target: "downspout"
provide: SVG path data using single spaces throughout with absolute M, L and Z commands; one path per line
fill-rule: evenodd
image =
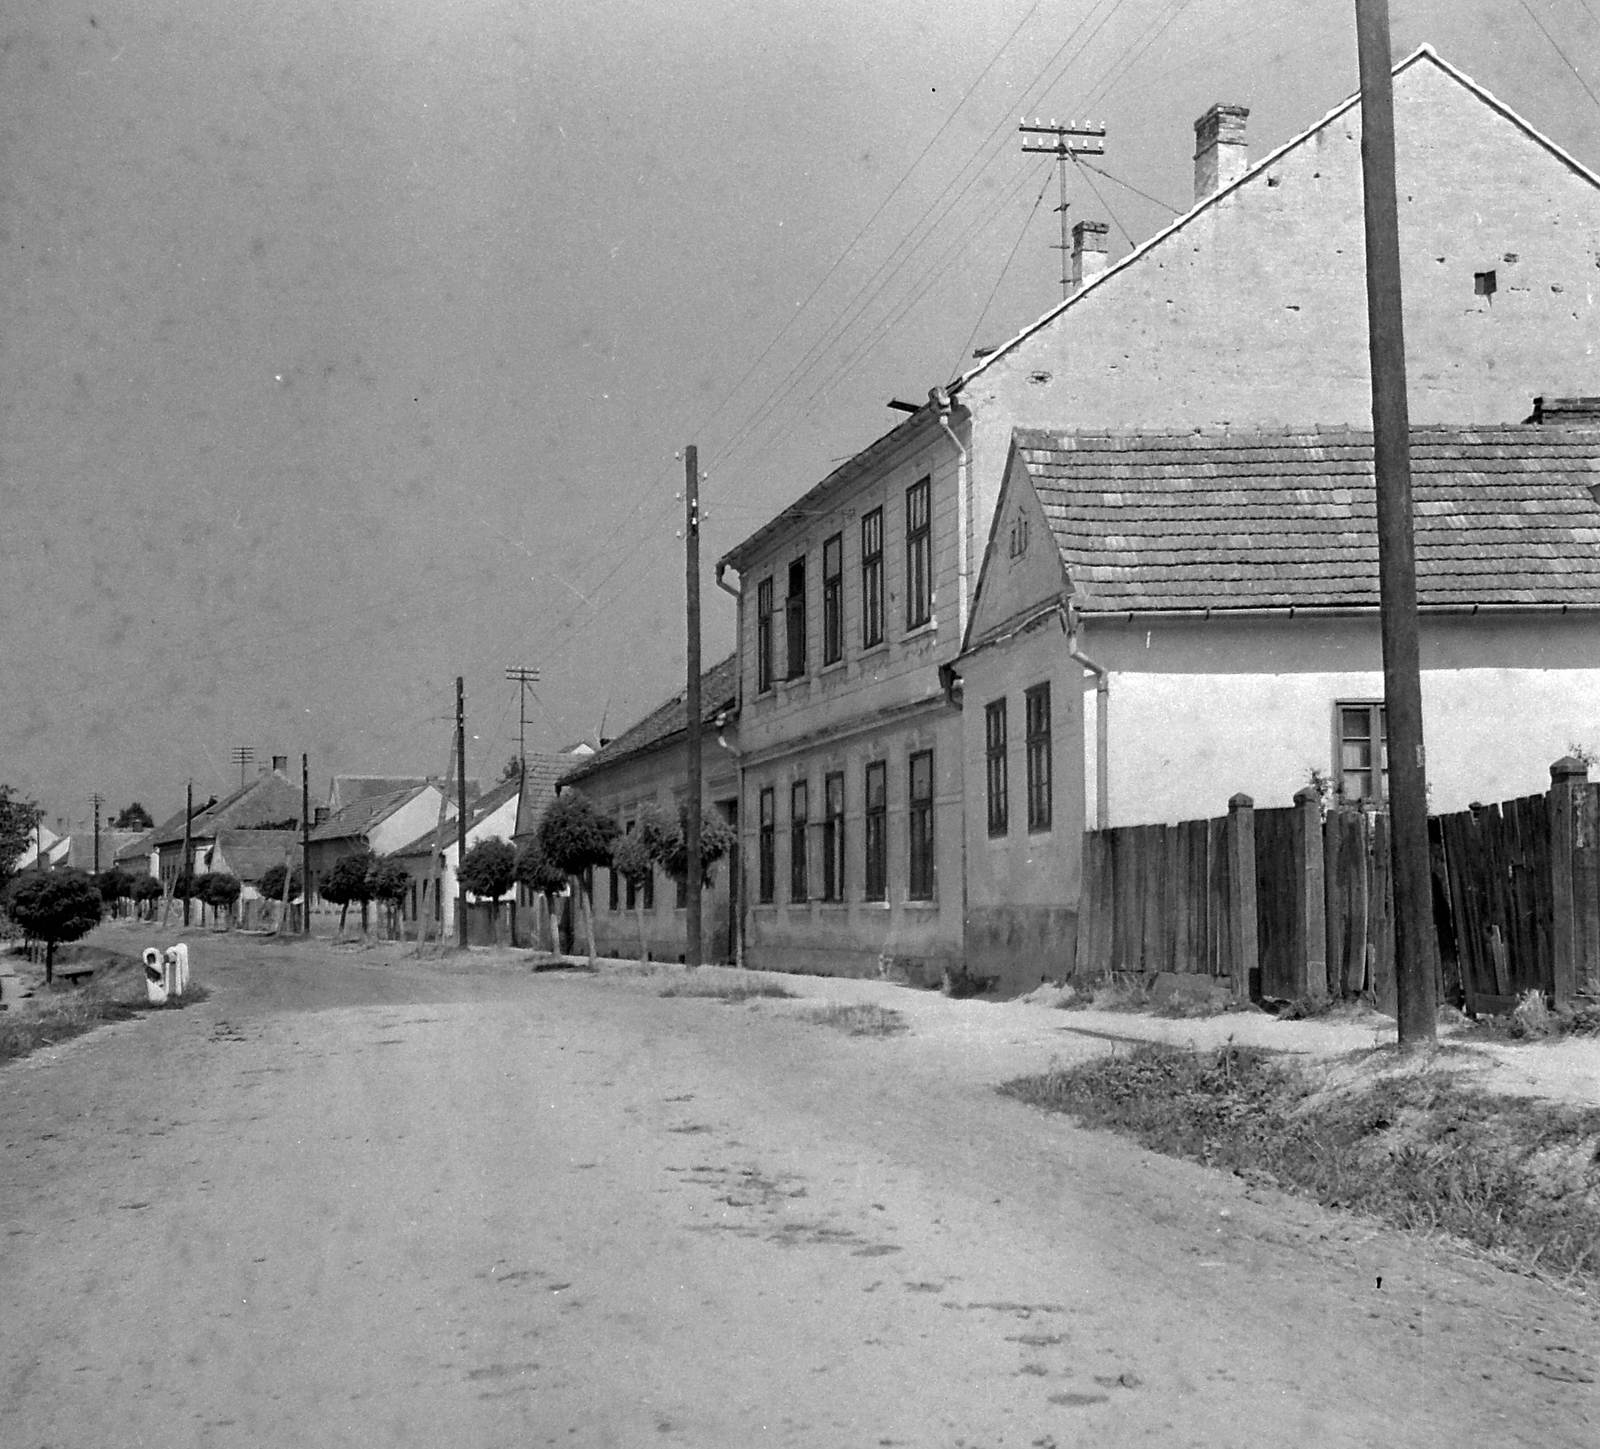
M 963 648 L 967 629 L 969 603 L 969 586 L 971 575 L 971 538 L 969 454 L 950 424 L 951 398 L 944 388 L 936 387 L 930 390 L 929 400 L 938 410 L 938 423 L 957 449 L 958 535 L 958 637 Z
M 745 772 L 742 755 L 728 745 L 722 731 L 723 721 L 718 719 L 717 744 L 735 754 L 736 764 L 738 824 L 736 837 L 739 857 L 737 939 L 734 945 L 736 966 L 743 968 L 745 963 L 745 948 L 747 897 L 745 873 L 746 852 L 743 839 L 746 821 Z M 719 559 L 715 571 L 715 582 L 718 588 L 736 599 L 736 705 L 742 715 L 744 638 L 744 613 L 742 588 L 731 585 L 725 580 L 726 560 Z
M 1078 643 L 1078 616 L 1069 601 L 1061 618 L 1062 628 L 1068 634 L 1068 656 L 1096 676 L 1096 825 L 1101 831 L 1109 827 L 1109 766 L 1108 757 L 1109 735 L 1109 672 L 1080 651 Z

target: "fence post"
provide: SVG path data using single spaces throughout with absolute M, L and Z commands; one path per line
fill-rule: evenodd
M 1229 800 L 1228 846 L 1231 959 L 1230 968 L 1233 995 L 1239 1000 L 1250 1000 L 1251 974 L 1258 968 L 1258 934 L 1256 902 L 1255 836 L 1253 798 L 1240 792 Z
M 1582 863 L 1582 855 L 1592 855 L 1593 843 L 1584 838 L 1587 768 L 1584 762 L 1567 755 L 1550 766 L 1552 785 L 1549 793 L 1550 857 L 1552 900 L 1552 991 L 1557 1008 L 1569 1005 L 1577 987 L 1581 942 L 1574 890 L 1575 867 Z
M 1295 944 L 1298 958 L 1295 963 L 1299 994 L 1320 998 L 1328 994 L 1325 871 L 1320 793 L 1308 785 L 1293 796 L 1296 809 L 1295 826 L 1296 905 Z

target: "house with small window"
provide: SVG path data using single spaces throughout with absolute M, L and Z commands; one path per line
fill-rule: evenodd
M 687 795 L 687 691 L 680 691 L 584 759 L 569 760 L 558 787 L 583 793 L 624 832 L 634 830 L 647 811 L 669 824 L 677 820 Z M 684 957 L 687 937 L 687 889 L 659 870 L 635 885 L 610 869 L 599 868 L 592 883 L 596 945 L 601 955 L 637 957 L 642 951 L 657 960 L 677 961 Z M 737 707 L 736 657 L 730 656 L 701 673 L 702 811 L 738 828 L 740 724 Z M 739 892 L 740 860 L 738 850 L 714 866 L 702 900 L 702 955 L 707 962 L 732 962 L 738 959 L 742 905 Z
M 347 792 L 346 804 L 317 821 L 310 831 L 306 849 L 313 903 L 322 904 L 319 885 L 343 858 L 366 851 L 384 857 L 409 844 L 436 825 L 443 802 L 446 820 L 454 820 L 458 808 L 454 799 L 446 799 L 440 782 L 429 780 L 381 793 Z
M 719 580 L 737 574 L 741 727 L 745 764 L 740 816 L 749 886 L 748 959 L 751 965 L 895 973 L 930 981 L 964 954 L 962 843 L 989 755 L 969 751 L 971 728 L 939 681 L 963 648 L 984 539 L 992 539 L 1016 430 L 1196 430 L 1370 426 L 1358 95 L 1253 162 L 1243 105 L 1214 105 L 1194 123 L 1194 205 L 1164 229 L 1113 262 L 1102 223 L 1082 221 L 1072 230 L 1070 295 L 916 405 L 901 423 L 853 456 L 719 561 Z M 1600 178 L 1425 45 L 1394 67 L 1396 154 L 1411 419 L 1424 424 L 1518 425 L 1532 397 L 1593 392 Z M 1005 733 L 992 758 L 1022 770 L 1031 733 L 1036 763 L 1087 706 L 1053 679 L 1047 731 L 1041 694 L 1030 717 L 1021 694 L 986 726 Z M 1349 758 L 1383 750 L 1371 689 L 1348 697 Z M 1043 535 L 1012 536 L 1013 519 L 1004 526 L 1005 547 L 1036 554 Z M 1075 686 L 1093 701 L 1104 678 L 1080 667 Z M 1051 820 L 1060 819 L 1059 767 Z
M 962 660 L 964 709 L 998 710 L 998 726 L 968 728 L 968 749 L 985 762 L 989 828 L 1005 819 L 1005 766 L 988 763 L 1005 743 L 1005 713 L 1027 698 L 1026 669 L 991 698 L 990 663 L 1038 651 L 1089 666 L 1097 680 L 1093 728 L 1077 725 L 1064 746 L 1073 772 L 1082 758 L 1088 823 L 1139 824 L 1212 815 L 1240 789 L 1262 806 L 1281 806 L 1316 781 L 1347 803 L 1380 806 L 1387 797 L 1376 531 L 1370 433 L 1340 429 L 1162 433 L 1053 433 L 1019 428 Z M 1600 402 L 1587 424 L 1417 428 L 1411 438 L 1427 777 L 1435 813 L 1543 791 L 1552 759 L 1600 744 Z

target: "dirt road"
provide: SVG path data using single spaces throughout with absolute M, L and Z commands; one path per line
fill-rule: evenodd
M 1600 1442 L 1597 1315 L 1587 1303 L 1458 1255 L 1073 1128 L 992 1093 L 987 1070 L 951 1071 L 948 1043 L 915 1023 L 986 1008 L 919 997 L 913 1032 L 893 1039 L 856 1039 L 803 1020 L 804 1003 L 661 999 L 659 979 L 533 973 L 477 957 L 455 968 L 201 936 L 194 972 L 214 993 L 203 1006 L 119 1025 L 0 1071 L 0 1441 L 8 1446 L 219 1445 L 933 1446 L 1246 1445 L 1587 1445 Z

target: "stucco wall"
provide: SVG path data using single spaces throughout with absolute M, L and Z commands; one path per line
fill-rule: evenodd
M 687 749 L 680 737 L 679 742 L 609 765 L 584 778 L 575 786 L 620 825 L 637 817 L 648 803 L 667 821 L 676 818 L 677 798 L 687 785 Z M 653 908 L 644 912 L 644 951 L 656 960 L 678 961 L 686 950 L 687 910 L 676 906 L 676 886 L 669 876 L 657 871 L 653 892 Z M 617 911 L 611 911 L 609 870 L 595 871 L 594 916 L 597 949 L 604 955 L 634 957 L 641 955 L 638 913 L 626 909 L 626 885 L 619 881 Z M 730 875 L 738 862 L 725 860 L 713 867 L 713 883 L 702 896 L 702 952 L 707 961 L 732 961 L 736 947 L 730 904 Z M 716 743 L 716 735 L 708 731 L 702 738 L 703 808 L 710 813 L 718 802 L 737 799 L 737 774 L 731 754 Z M 585 948 L 580 931 L 575 948 Z
M 962 948 L 962 743 L 960 715 L 943 705 L 896 724 L 877 724 L 815 749 L 747 769 L 742 828 L 747 931 L 745 962 L 751 968 L 862 976 L 885 975 L 922 984 L 937 984 L 945 967 L 960 964 Z M 844 901 L 790 903 L 790 785 L 800 778 L 808 781 L 811 846 L 809 869 L 811 895 L 820 893 L 824 777 L 842 771 L 845 785 Z M 911 753 L 927 749 L 934 752 L 934 817 L 935 899 L 930 902 L 908 900 L 908 764 Z M 887 901 L 864 900 L 864 800 L 866 764 L 881 760 L 887 764 Z M 759 796 L 767 786 L 776 790 L 775 902 L 759 903 Z
M 989 527 L 1013 426 L 1092 429 L 1324 423 L 1370 424 L 1360 160 L 1360 118 L 1357 106 L 1087 291 L 1056 320 L 979 374 L 960 395 L 974 415 L 973 474 L 979 530 Z M 1410 411 L 1413 423 L 1521 421 L 1536 395 L 1585 395 L 1598 390 L 1595 342 L 1600 333 L 1600 190 L 1425 58 L 1404 69 L 1395 81 L 1396 141 Z M 1494 296 L 1475 295 L 1474 275 L 1496 272 Z
M 962 663 L 967 895 L 965 950 L 969 971 L 997 977 L 1003 992 L 1027 991 L 1046 978 L 1063 978 L 1073 970 L 1081 879 L 1082 825 L 1085 815 L 1082 774 L 1075 768 L 1083 750 L 1084 721 L 1079 665 L 1067 656 L 1057 619 L 1052 615 L 1037 627 L 971 655 Z M 1047 681 L 1051 686 L 1052 820 L 1049 830 L 1028 829 L 1024 690 Z M 986 706 L 1004 697 L 1007 707 L 1008 831 L 992 838 L 988 832 Z
M 1376 618 L 1323 620 L 1303 616 L 1255 622 L 1137 620 L 1134 624 L 1087 621 L 1083 631 L 1084 650 L 1111 671 L 1109 756 L 1111 825 L 1171 821 L 1220 814 L 1231 794 L 1244 790 L 1261 808 L 1287 805 L 1313 769 L 1332 771 L 1335 700 L 1382 700 L 1381 646 Z M 1600 752 L 1600 621 L 1592 617 L 1424 617 L 1422 635 L 1424 727 L 1431 809 L 1447 811 L 1547 790 L 1549 765 L 1575 745 Z M 1087 820 L 1094 812 L 1095 741 L 1092 681 L 1086 681 L 1085 771 Z

